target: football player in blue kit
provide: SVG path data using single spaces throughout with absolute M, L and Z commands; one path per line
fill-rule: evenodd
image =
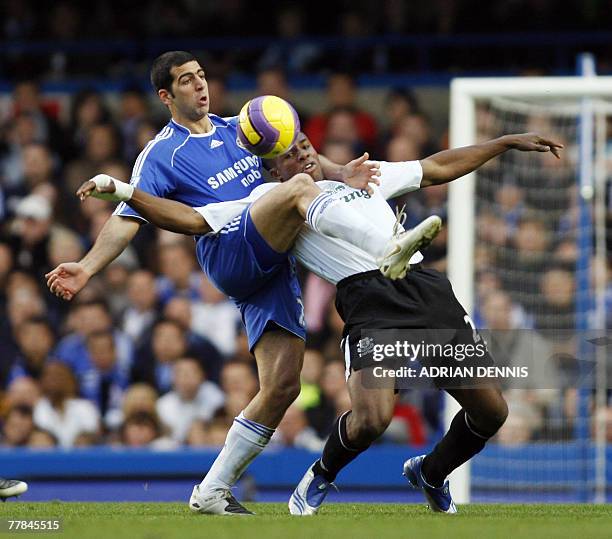
M 366 217 L 320 190 L 309 175 L 301 173 L 260 199 L 232 220 L 224 218 L 224 212 L 205 214 L 211 229 L 197 238 L 196 250 L 199 263 L 213 283 L 236 302 L 246 327 L 250 347 L 257 361 L 260 391 L 233 423 L 223 449 L 201 484 L 194 488 L 190 507 L 202 513 L 223 514 L 249 513 L 233 497 L 230 490 L 249 464 L 266 446 L 288 407 L 299 394 L 305 335 L 302 303 L 293 260 L 287 253 L 306 220 L 314 230 L 345 240 L 374 256 L 382 272 L 393 277 L 404 275 L 410 258 L 417 249 L 409 231 L 390 237 L 371 227 Z M 176 51 L 163 54 L 152 65 L 151 80 L 160 100 L 170 109 L 172 119 L 137 157 L 130 184 L 148 193 L 195 207 L 218 207 L 246 197 L 263 182 L 261 160 L 236 144 L 236 118 L 225 119 L 209 113 L 208 91 L 204 71 L 194 56 L 186 52 Z M 53 294 L 70 301 L 89 280 L 122 252 L 146 220 L 126 204 L 120 203 L 101 231 L 94 245 L 81 261 L 61 264 L 47 275 L 47 283 Z M 365 155 L 343 167 L 321 157 L 320 165 L 327 178 L 345 182 L 353 187 L 369 190 L 379 172 Z
M 362 330 L 432 328 L 450 332 L 454 335 L 448 342 L 477 349 L 480 338 L 469 317 L 453 293 L 451 285 L 445 276 L 433 270 L 420 267 L 422 255 L 417 251 L 410 261 L 411 272 L 403 279 L 393 281 L 382 276 L 371 256 L 349 244 L 304 226 L 292 247 L 292 253 L 303 266 L 337 287 L 336 307 L 345 324 L 342 345 L 345 355 L 347 383 L 352 407 L 338 418 L 325 445 L 320 459 L 310 466 L 290 498 L 289 509 L 293 515 L 313 515 L 319 511 L 338 473 L 364 451 L 384 432 L 392 419 L 396 395 L 395 384 L 372 387 L 373 372 L 382 365 L 372 354 L 361 349 Z M 368 216 L 372 227 L 391 231 L 397 224 L 387 200 L 421 188 L 446 183 L 476 169 L 488 160 L 509 150 L 550 152 L 559 157 L 560 144 L 534 133 L 507 135 L 471 146 L 442 151 L 419 161 L 380 162 L 380 181 L 371 195 L 334 181 L 326 181 L 320 167 L 313 168 L 312 163 L 318 163 L 318 155 L 304 134 L 300 133 L 293 147 L 284 154 L 266 163 L 273 177 L 283 182 L 302 172 L 309 171 L 322 189 Z M 436 387 L 446 390 L 461 406 L 446 434 L 429 454 L 408 459 L 404 465 L 404 474 L 413 486 L 423 491 L 433 511 L 452 514 L 457 510 L 450 493 L 447 476 L 455 469 L 479 452 L 505 421 L 507 406 L 498 384 L 476 384 L 471 378 L 460 379 L 457 385 L 442 377 L 435 380 Z M 125 200 L 158 226 L 189 234 L 198 234 L 207 230 L 206 214 L 210 215 L 211 208 L 190 208 L 179 203 L 153 197 L 105 175 L 99 175 L 82 185 L 77 194 L 82 198 L 93 196 L 98 198 L 116 196 L 115 200 Z M 281 188 L 283 184 L 271 182 L 260 186 L 246 199 L 233 202 L 234 216 L 268 192 Z M 431 240 L 430 229 L 419 224 L 414 230 L 423 232 L 423 248 Z M 445 365 L 446 359 L 437 357 L 432 360 L 425 358 L 429 365 Z M 494 361 L 486 352 L 482 360 L 485 365 Z M 423 224 L 440 218 L 431 215 Z

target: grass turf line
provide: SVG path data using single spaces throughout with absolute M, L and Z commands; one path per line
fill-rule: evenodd
M 530 538 L 555 537 L 612 538 L 612 507 L 608 505 L 535 504 L 531 505 L 474 504 L 460 507 L 460 513 L 454 516 L 431 514 L 424 505 L 380 504 L 326 504 L 318 516 L 302 518 L 289 516 L 286 504 L 246 504 L 258 514 L 254 517 L 203 516 L 191 514 L 184 503 L 22 503 L 4 503 L 0 508 L 0 518 L 37 519 L 62 518 L 63 532 L 56 534 L 27 533 L 1 534 L 6 537 L 57 537 L 63 539 L 183 539 L 204 537 L 208 539 L 289 538 L 343 539 L 364 538 L 461 538 L 480 539 L 492 537 Z

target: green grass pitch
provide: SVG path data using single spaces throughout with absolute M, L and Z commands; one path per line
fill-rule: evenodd
M 10 502 L 0 506 L 0 519 L 43 519 L 60 518 L 64 521 L 62 533 L 1 533 L 0 537 L 57 537 L 63 539 L 186 539 L 195 538 L 218 539 L 276 538 L 283 539 L 306 538 L 326 539 L 381 538 L 409 538 L 482 539 L 494 537 L 517 539 L 565 537 L 590 539 L 612 537 L 612 505 L 519 505 L 475 504 L 459 508 L 460 514 L 453 516 L 431 514 L 424 505 L 378 504 L 327 504 L 318 516 L 303 518 L 289 516 L 285 504 L 247 504 L 258 515 L 251 517 L 206 516 L 191 514 L 184 503 L 32 503 Z

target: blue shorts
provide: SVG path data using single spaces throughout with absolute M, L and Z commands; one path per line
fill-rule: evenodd
M 256 229 L 251 219 L 248 208 L 216 234 L 212 234 L 199 238 L 196 247 L 198 260 L 202 269 L 217 288 L 233 299 L 239 308 L 246 328 L 250 350 L 252 350 L 265 331 L 276 325 L 303 339 L 306 335 L 303 305 L 293 257 L 286 253 L 278 253 L 269 246 Z

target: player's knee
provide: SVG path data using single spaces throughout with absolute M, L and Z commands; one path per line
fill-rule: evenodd
M 505 400 L 500 396 L 492 408 L 489 413 L 489 419 L 491 427 L 497 432 L 505 422 L 508 416 L 509 411 L 508 406 Z
M 392 413 L 386 413 L 381 410 L 368 409 L 357 412 L 353 409 L 351 423 L 351 441 L 355 443 L 359 446 L 363 446 L 373 442 L 383 434 L 387 428 L 392 418 Z
M 301 201 L 303 197 L 311 195 L 313 191 L 318 189 L 315 185 L 315 183 L 312 177 L 305 173 L 299 173 L 292 177 L 287 183 L 290 189 L 291 195 L 297 205 Z
M 264 396 L 271 406 L 280 407 L 280 406 L 289 407 L 298 397 L 301 389 L 299 377 L 294 378 L 296 379 L 288 378 L 283 380 L 279 380 L 270 387 L 262 389 Z
M 293 176 L 287 183 L 292 186 L 296 189 L 302 189 L 311 187 L 314 185 L 314 181 L 312 177 L 305 173 L 298 173 Z
M 356 447 L 361 447 L 368 446 L 382 435 L 386 428 L 381 423 L 377 424 L 370 424 L 360 423 L 355 430 L 350 438 L 350 443 Z
M 506 421 L 508 414 L 508 407 L 506 402 L 500 393 L 499 397 L 485 406 L 480 406 L 478 410 L 468 412 L 469 419 L 476 429 L 489 436 L 493 436 L 501 427 Z

